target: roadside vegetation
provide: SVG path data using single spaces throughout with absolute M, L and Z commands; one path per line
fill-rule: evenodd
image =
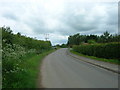
M 120 61 L 117 59 L 111 59 L 99 58 L 94 56 L 90 56 L 83 54 L 77 52 L 73 50 L 70 50 L 70 52 L 79 56 L 81 56 L 95 60 L 102 61 L 114 64 L 119 64 L 120 66 Z
M 120 49 L 120 35 L 114 34 L 116 35 L 113 35 L 106 31 L 107 32 L 102 33 L 104 34 L 100 36 L 94 35 L 84 35 L 76 34 L 72 36 L 69 36 L 67 45 L 73 49 L 73 51 L 72 52 L 76 54 L 78 54 L 84 56 L 84 55 L 91 58 L 103 61 L 119 64 L 120 63 L 119 58 L 120 60 L 120 53 L 119 55 Z
M 50 41 L 46 41 L 38 40 L 34 38 L 29 38 L 31 37 L 24 36 L 19 33 L 15 34 L 13 34 L 11 29 L 8 27 L 2 27 L 0 29 L 2 32 L 2 87 L 5 88 L 35 88 L 36 86 L 36 80 L 38 76 L 37 76 L 39 71 L 38 68 L 42 58 L 48 54 L 48 53 L 52 52 L 51 43 Z
M 112 43 L 98 44 L 91 44 L 85 45 L 73 46 L 73 50 L 77 52 L 81 53 L 85 55 L 91 56 L 95 56 L 100 58 L 113 59 L 120 59 L 120 55 L 119 55 L 118 51 L 120 51 L 120 43 L 115 42 L 117 43 Z

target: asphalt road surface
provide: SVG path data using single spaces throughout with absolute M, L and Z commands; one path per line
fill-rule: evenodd
M 87 63 L 79 60 L 70 56 L 66 53 L 67 49 L 60 49 L 56 51 L 47 56 L 43 61 L 41 70 L 42 80 L 41 82 L 43 87 L 48 88 L 118 88 L 118 74 L 112 72 L 98 67 Z

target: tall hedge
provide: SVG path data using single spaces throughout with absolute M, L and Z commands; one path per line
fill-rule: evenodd
M 20 33 L 14 34 L 13 34 L 11 29 L 8 27 L 4 27 L 0 28 L 0 29 L 2 32 L 2 47 L 4 47 L 8 44 L 9 44 L 13 46 L 13 44 L 20 45 L 22 47 L 23 47 L 28 50 L 31 49 L 36 49 L 37 51 L 41 50 L 39 51 L 46 50 L 47 50 L 51 48 L 51 42 L 49 41 L 38 40 L 34 38 L 29 37 L 21 35 Z
M 120 42 L 113 42 L 115 43 L 110 43 L 98 44 L 94 44 L 82 45 L 76 46 L 78 45 L 73 46 L 73 50 L 80 53 L 91 56 L 94 56 L 102 58 L 113 59 L 120 59 Z
M 0 27 L 0 31 L 2 31 L 2 48 L 0 48 L 0 51 L 2 51 L 2 67 L 3 65 L 2 72 L 2 88 L 26 88 L 22 86 L 24 85 L 23 84 L 27 87 L 33 87 L 29 85 L 29 82 L 25 82 L 28 80 L 24 80 L 27 78 L 23 76 L 33 77 L 33 79 L 30 80 L 32 80 L 34 79 L 34 75 L 32 76 L 30 75 L 32 75 L 28 68 L 29 68 L 29 64 L 36 61 L 29 61 L 29 63 L 28 62 L 29 58 L 33 58 L 31 57 L 38 54 L 40 54 L 51 49 L 51 42 L 49 41 L 38 40 L 34 38 L 29 38 L 31 37 L 24 36 L 19 33 L 15 34 L 11 32 L 13 31 L 8 27 L 2 27 L 1 29 Z M 33 65 L 33 66 L 37 64 L 33 63 Z M 25 65 L 28 65 L 26 68 Z M 30 65 L 30 69 L 31 67 L 32 65 Z M 22 81 L 22 85 L 21 83 Z

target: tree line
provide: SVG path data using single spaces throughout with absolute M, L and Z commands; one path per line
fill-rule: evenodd
M 81 35 L 78 33 L 74 35 L 69 36 L 68 39 L 67 45 L 71 46 L 74 45 L 79 45 L 85 43 L 103 43 L 116 42 L 120 42 L 120 35 L 115 34 L 115 35 L 110 34 L 107 30 L 106 32 L 105 32 L 101 35 L 100 36 L 91 34 L 92 35 Z

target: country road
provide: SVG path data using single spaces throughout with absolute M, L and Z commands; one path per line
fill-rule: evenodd
M 48 88 L 118 88 L 118 74 L 112 72 L 87 63 L 74 58 L 70 56 L 66 53 L 67 49 L 60 49 L 56 51 L 47 56 L 43 61 L 41 71 L 42 80 L 41 82 L 43 87 Z

